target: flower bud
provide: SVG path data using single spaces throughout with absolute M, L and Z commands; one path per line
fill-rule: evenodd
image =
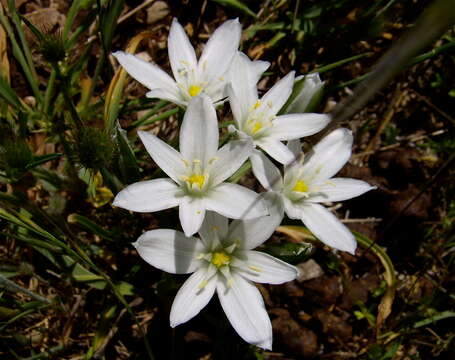
M 283 108 L 282 113 L 286 114 L 291 113 L 300 113 L 313 112 L 320 101 L 324 84 L 320 79 L 318 73 L 313 73 L 304 76 L 300 76 L 295 79 L 293 90 L 291 95 L 288 101 Z
M 45 60 L 51 63 L 57 63 L 65 58 L 66 54 L 65 44 L 62 35 L 60 31 L 56 31 L 58 32 L 44 34 L 41 38 L 39 42 L 39 50 Z
M 104 167 L 106 167 L 111 163 L 114 153 L 114 147 L 111 137 L 103 131 L 99 129 L 91 127 L 84 127 L 76 132 L 72 145 L 72 150 L 75 160 L 84 167 L 91 170 L 97 171 Z
M 7 178 L 14 181 L 19 179 L 27 170 L 27 166 L 33 159 L 33 155 L 26 142 L 22 139 L 16 139 L 12 138 L 4 141 L 0 148 L 0 167 L 5 173 Z

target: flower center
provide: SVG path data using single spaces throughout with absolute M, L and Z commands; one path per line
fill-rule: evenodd
M 227 254 L 224 252 L 214 252 L 212 256 L 211 263 L 217 267 L 218 268 L 229 264 L 231 260 L 231 256 Z
M 188 177 L 186 181 L 190 183 L 192 188 L 195 183 L 199 188 L 201 190 L 205 182 L 205 177 L 204 175 L 196 174 L 192 174 L 192 175 Z
M 298 180 L 292 190 L 297 192 L 301 192 L 303 193 L 308 192 L 309 188 L 307 184 L 303 181 L 302 180 Z
M 201 160 L 197 159 L 192 160 L 191 164 L 186 160 L 182 159 L 188 171 L 186 175 L 180 177 L 180 179 L 186 183 L 186 187 L 189 192 L 193 194 L 200 194 L 200 193 L 208 183 L 209 174 L 203 170 L 201 164 Z
M 255 121 L 252 127 L 252 134 L 255 134 L 263 128 L 263 126 L 262 122 L 258 121 Z
M 191 97 L 195 97 L 196 96 L 201 92 L 202 88 L 202 87 L 195 85 L 191 85 L 188 90 L 188 92 Z

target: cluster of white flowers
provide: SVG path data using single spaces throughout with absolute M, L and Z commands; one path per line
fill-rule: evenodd
M 238 20 L 225 21 L 211 36 L 198 60 L 183 27 L 174 18 L 168 40 L 169 57 L 174 79 L 156 65 L 124 52 L 116 52 L 114 56 L 131 76 L 150 89 L 146 96 L 164 99 L 186 108 L 180 131 L 179 152 L 149 132 L 140 131 L 139 135 L 152 159 L 169 177 L 140 182 L 128 186 L 115 197 L 114 206 L 138 212 L 153 212 L 178 206 L 181 225 L 184 233 L 170 229 L 159 229 L 145 232 L 134 245 L 142 258 L 155 267 L 174 274 L 193 273 L 179 290 L 172 306 L 170 321 L 172 328 L 191 319 L 208 303 L 215 291 L 231 324 L 245 341 L 266 349 L 272 347 L 272 328 L 261 295 L 252 282 L 278 284 L 295 279 L 298 273 L 295 267 L 264 253 L 252 250 L 266 241 L 280 224 L 285 212 L 290 219 L 299 219 L 323 242 L 333 248 L 354 253 L 357 243 L 350 231 L 328 210 L 319 203 L 347 200 L 374 188 L 363 181 L 333 177 L 350 158 L 353 138 L 348 129 L 335 130 L 323 139 L 304 158 L 298 139 L 317 133 L 327 125 L 330 119 L 324 114 L 302 113 L 323 84 L 317 74 L 295 79 L 293 71 L 279 81 L 259 99 L 257 85 L 261 75 L 269 66 L 268 62 L 251 60 L 238 50 L 241 32 Z M 229 129 L 238 137 L 219 148 L 219 129 L 215 106 L 227 100 L 231 105 L 235 125 Z M 254 175 L 268 192 L 260 194 L 237 184 L 226 182 L 249 158 Z M 303 81 L 303 88 L 289 100 L 295 83 Z M 285 167 L 283 177 L 277 167 L 263 152 Z M 280 114 L 285 105 L 286 114 Z M 228 218 L 235 219 L 228 225 Z M 192 236 L 198 232 L 199 238 Z

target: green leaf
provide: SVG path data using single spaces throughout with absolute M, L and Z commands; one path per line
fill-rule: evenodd
M 395 269 L 393 263 L 387 254 L 377 243 L 360 233 L 353 231 L 357 241 L 363 246 L 372 251 L 380 260 L 385 270 L 384 277 L 387 284 L 387 289 L 378 307 L 378 313 L 376 323 L 377 330 L 379 331 L 383 323 L 390 314 L 395 295 L 396 285 Z
M 73 213 L 69 215 L 67 220 L 69 223 L 73 223 L 77 224 L 91 233 L 99 236 L 105 239 L 110 241 L 114 241 L 115 234 L 102 228 L 102 227 L 86 217 L 78 214 Z
M 449 311 L 445 311 L 440 313 L 439 313 L 432 316 L 428 318 L 422 320 L 415 323 L 413 327 L 415 328 L 419 328 L 433 323 L 437 321 L 449 318 L 455 317 L 455 312 Z
M 25 169 L 28 170 L 45 163 L 49 161 L 51 161 L 60 157 L 64 154 L 61 153 L 55 153 L 51 154 L 47 154 L 33 157 L 33 161 L 26 165 Z
M 83 282 L 92 287 L 98 289 L 103 290 L 106 286 L 106 282 L 102 276 L 95 274 L 88 270 L 78 263 L 75 262 L 71 257 L 64 255 L 63 258 L 64 262 L 66 263 L 68 267 L 73 267 L 71 274 L 75 281 L 79 282 Z
M 3 76 L 0 76 L 0 97 L 4 99 L 8 104 L 17 109 L 24 109 L 23 105 L 22 104 L 19 99 L 19 98 Z
M 116 305 L 113 305 L 106 310 L 102 315 L 96 332 L 94 337 L 92 345 L 86 355 L 85 359 L 88 360 L 92 358 L 95 354 L 97 350 L 101 348 L 106 341 L 110 330 L 111 330 L 114 324 L 115 317 L 117 316 L 118 310 Z
M 106 54 L 109 54 L 111 49 L 113 35 L 117 25 L 117 21 L 123 8 L 124 4 L 124 0 L 111 0 L 105 8 L 100 9 L 100 30 L 102 41 L 103 47 Z
M 293 263 L 299 263 L 304 261 L 308 259 L 312 252 L 313 246 L 308 243 L 300 243 L 287 242 L 277 245 L 267 245 L 264 249 L 264 251 L 286 262 Z
M 218 3 L 223 6 L 231 7 L 240 11 L 247 15 L 248 15 L 254 18 L 257 18 L 257 15 L 246 5 L 241 1 L 237 0 L 211 0 Z
M 130 296 L 134 295 L 134 286 L 131 284 L 127 282 L 123 281 L 121 281 L 116 287 L 119 293 L 124 296 Z
M 141 176 L 139 167 L 137 163 L 136 157 L 132 148 L 129 143 L 126 133 L 126 131 L 120 128 L 120 125 L 118 125 L 116 134 L 116 138 L 118 145 L 120 156 L 119 162 L 119 166 L 122 176 L 122 181 L 127 184 L 137 182 Z

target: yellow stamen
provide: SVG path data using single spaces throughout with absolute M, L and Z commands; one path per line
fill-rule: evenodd
M 224 252 L 217 252 L 213 254 L 211 261 L 212 264 L 219 268 L 223 266 L 227 265 L 230 263 L 231 257 Z
M 205 176 L 203 175 L 194 174 L 192 175 L 186 179 L 191 185 L 196 184 L 199 188 L 200 190 L 203 186 L 205 181 Z
M 257 109 L 261 104 L 261 101 L 259 100 L 258 99 L 254 105 L 253 104 L 253 109 Z
M 195 85 L 191 85 L 188 90 L 189 95 L 192 97 L 196 96 L 201 92 L 202 88 L 199 86 Z
M 308 191 L 309 189 L 308 185 L 303 181 L 302 180 L 298 180 L 292 190 L 295 191 L 304 193 Z
M 255 134 L 263 128 L 261 127 L 263 127 L 261 122 L 257 121 L 256 121 L 253 126 L 252 131 L 253 134 Z

